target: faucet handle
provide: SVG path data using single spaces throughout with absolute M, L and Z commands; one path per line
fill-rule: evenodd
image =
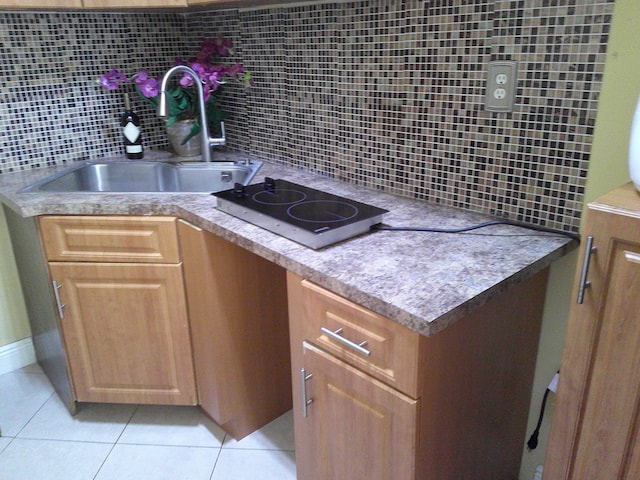
M 226 135 L 224 121 L 220 121 L 220 125 L 221 135 L 220 137 L 214 138 L 213 137 L 209 138 L 209 145 L 212 146 L 221 146 L 226 144 Z

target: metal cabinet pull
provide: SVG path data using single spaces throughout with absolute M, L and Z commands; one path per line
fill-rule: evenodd
M 307 374 L 303 367 L 300 372 L 301 382 L 302 404 L 302 414 L 303 418 L 307 418 L 308 414 L 307 411 L 307 407 L 313 402 L 313 398 L 307 399 L 306 384 L 307 381 L 312 378 L 313 374 Z
M 57 308 L 60 319 L 64 318 L 63 308 L 66 307 L 66 304 L 61 303 L 59 292 L 59 290 L 62 286 L 62 284 L 58 284 L 57 281 L 54 280 L 52 281 L 55 298 Z
M 578 305 L 583 303 L 585 290 L 591 286 L 591 282 L 587 279 L 590 263 L 591 255 L 597 251 L 597 247 L 593 246 L 594 236 L 587 236 L 584 256 L 582 265 L 577 301 Z
M 339 327 L 336 331 L 332 331 L 324 327 L 320 327 L 321 332 L 333 339 L 345 345 L 363 355 L 367 356 L 371 356 L 371 351 L 365 348 L 368 342 L 366 340 L 358 344 L 342 336 L 343 329 Z

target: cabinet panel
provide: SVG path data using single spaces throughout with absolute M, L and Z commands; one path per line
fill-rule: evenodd
M 292 406 L 286 280 L 284 269 L 215 235 L 180 221 L 178 225 L 184 256 L 184 269 L 193 341 L 194 356 L 199 396 L 201 408 L 236 439 L 244 437 L 289 410 Z
M 168 263 L 178 263 L 180 258 L 174 217 L 106 216 L 44 216 L 38 218 L 46 255 L 49 261 Z
M 640 246 L 616 242 L 612 250 L 610 269 L 602 312 L 602 325 L 592 367 L 591 384 L 585 404 L 584 417 L 576 453 L 575 478 L 584 479 L 626 479 L 640 479 L 640 471 L 630 476 L 624 472 L 626 459 L 636 445 L 630 442 L 629 433 L 639 424 L 637 407 L 640 403 L 640 380 L 637 375 L 640 370 L 640 323 L 637 315 L 640 310 L 640 297 L 636 288 L 640 283 Z M 607 458 L 607 462 L 602 462 L 602 458 Z
M 300 479 L 363 478 L 433 480 L 511 479 L 517 477 L 526 433 L 526 424 L 547 275 L 546 269 L 483 305 L 432 337 L 417 336 L 415 348 L 411 343 L 415 332 L 312 284 L 289 272 L 288 277 L 291 345 L 296 444 L 296 462 Z M 342 325 L 354 324 L 354 331 L 380 339 L 379 346 L 393 345 L 386 358 L 395 378 L 389 381 L 369 364 L 318 333 L 318 322 L 338 318 Z M 396 450 L 387 446 L 386 439 L 395 437 L 396 422 L 405 433 L 419 436 L 419 440 L 399 438 Z M 411 373 L 407 377 L 417 388 L 417 395 L 397 391 L 405 369 Z M 312 401 L 308 406 L 308 418 L 302 417 L 303 393 L 302 384 Z M 415 402 L 415 415 L 406 413 L 406 405 Z M 314 375 L 304 383 L 300 371 Z
M 563 480 L 590 480 L 611 479 L 628 480 L 640 478 L 640 461 L 638 457 L 640 386 L 637 373 L 640 368 L 640 323 L 638 315 L 640 304 L 638 289 L 640 282 L 640 198 L 630 183 L 591 203 L 586 216 L 584 233 L 594 237 L 595 251 L 590 254 L 582 249 L 581 260 L 591 257 L 587 279 L 590 283 L 581 305 L 575 302 L 581 278 L 581 268 L 577 271 L 564 351 L 562 359 L 560 379 L 545 463 L 545 478 Z
M 306 280 L 302 280 L 299 291 L 304 311 L 304 337 L 342 359 L 357 366 L 368 373 L 399 390 L 416 398 L 418 389 L 416 372 L 418 363 L 419 335 L 371 311 L 345 299 Z
M 51 276 L 61 286 L 59 290 L 60 300 L 65 306 L 62 310 L 61 326 L 77 400 L 95 402 L 178 404 L 193 405 L 196 399 L 189 331 L 180 265 L 106 264 L 68 263 L 49 263 Z
M 381 480 L 385 479 L 404 480 L 412 479 L 414 474 L 414 457 L 417 439 L 418 401 L 408 397 L 315 347 L 305 342 L 303 355 L 305 372 L 312 375 L 305 383 L 307 399 L 313 400 L 307 407 L 308 416 L 299 421 L 299 432 L 307 442 L 305 446 L 297 451 L 311 453 L 307 459 L 299 462 L 298 478 L 309 480 Z M 298 419 L 302 414 L 302 405 L 294 405 Z

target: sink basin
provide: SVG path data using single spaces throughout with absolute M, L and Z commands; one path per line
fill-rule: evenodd
M 237 183 L 248 185 L 262 166 L 262 162 L 256 161 L 249 163 L 239 162 L 177 163 L 134 161 L 96 162 L 88 161 L 55 174 L 25 188 L 21 193 L 37 193 L 58 192 L 62 193 L 97 192 L 113 193 L 174 192 L 210 193 L 230 189 Z

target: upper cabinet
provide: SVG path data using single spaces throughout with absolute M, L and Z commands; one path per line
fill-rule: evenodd
M 160 8 L 185 9 L 189 7 L 206 7 L 211 9 L 240 7 L 286 3 L 291 0 L 209 0 L 55 0 L 51 1 L 41 0 L 0 0 L 0 9 L 14 9 L 18 10 L 39 9 L 55 10 L 60 9 L 90 9 L 113 10 L 140 9 L 151 8 L 156 9 Z

